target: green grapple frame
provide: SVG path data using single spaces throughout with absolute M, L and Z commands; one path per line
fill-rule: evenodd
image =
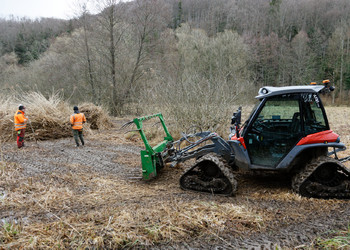
M 164 162 L 161 154 L 168 145 L 173 142 L 173 138 L 170 134 L 165 124 L 162 114 L 158 113 L 153 115 L 136 118 L 133 121 L 137 127 L 137 131 L 138 130 L 145 145 L 146 150 L 141 150 L 141 155 L 142 169 L 143 179 L 148 180 L 157 176 L 157 171 L 164 167 Z M 153 147 L 149 144 L 148 140 L 143 130 L 143 121 L 149 120 L 158 117 L 166 135 L 163 141 Z

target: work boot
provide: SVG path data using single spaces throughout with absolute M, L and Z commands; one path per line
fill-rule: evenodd
M 79 144 L 77 144 L 76 147 L 79 147 Z

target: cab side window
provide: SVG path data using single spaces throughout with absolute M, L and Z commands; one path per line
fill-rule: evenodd
M 316 94 L 308 93 L 306 94 L 302 94 L 302 106 L 303 120 L 305 133 L 306 135 L 315 133 L 327 130 L 329 129 L 325 119 L 324 116 L 323 111 L 320 104 L 319 98 Z

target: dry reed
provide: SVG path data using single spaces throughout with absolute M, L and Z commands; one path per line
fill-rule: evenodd
M 110 118 L 107 113 L 102 107 L 94 105 L 95 104 L 89 103 L 84 103 L 80 105 L 79 104 L 79 108 L 80 112 L 84 113 L 89 124 L 91 129 L 108 129 L 112 127 L 113 125 Z
M 26 106 L 26 114 L 29 118 L 26 130 L 26 138 L 33 140 L 45 140 L 69 137 L 72 135 L 69 119 L 73 111 L 69 104 L 63 101 L 62 97 L 57 93 L 52 95 L 48 98 L 37 92 L 30 92 L 16 97 L 14 96 L 5 98 L 0 96 L 0 138 L 4 141 L 10 141 L 15 139 L 15 134 L 13 118 L 20 102 L 21 103 Z M 102 108 L 88 103 L 81 104 L 81 111 L 86 113 L 87 122 L 84 126 L 85 133 L 90 134 L 92 133 L 91 129 L 103 129 L 111 127 L 111 123 L 107 114 Z

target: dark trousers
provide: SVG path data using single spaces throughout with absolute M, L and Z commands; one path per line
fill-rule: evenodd
M 20 148 L 24 146 L 24 141 L 25 129 L 23 129 L 16 131 L 17 133 L 17 144 L 18 148 Z
M 73 133 L 74 139 L 76 143 L 77 146 L 79 146 L 79 143 L 78 136 L 80 140 L 82 145 L 84 145 L 83 131 L 82 129 L 78 130 L 79 129 L 73 129 Z

